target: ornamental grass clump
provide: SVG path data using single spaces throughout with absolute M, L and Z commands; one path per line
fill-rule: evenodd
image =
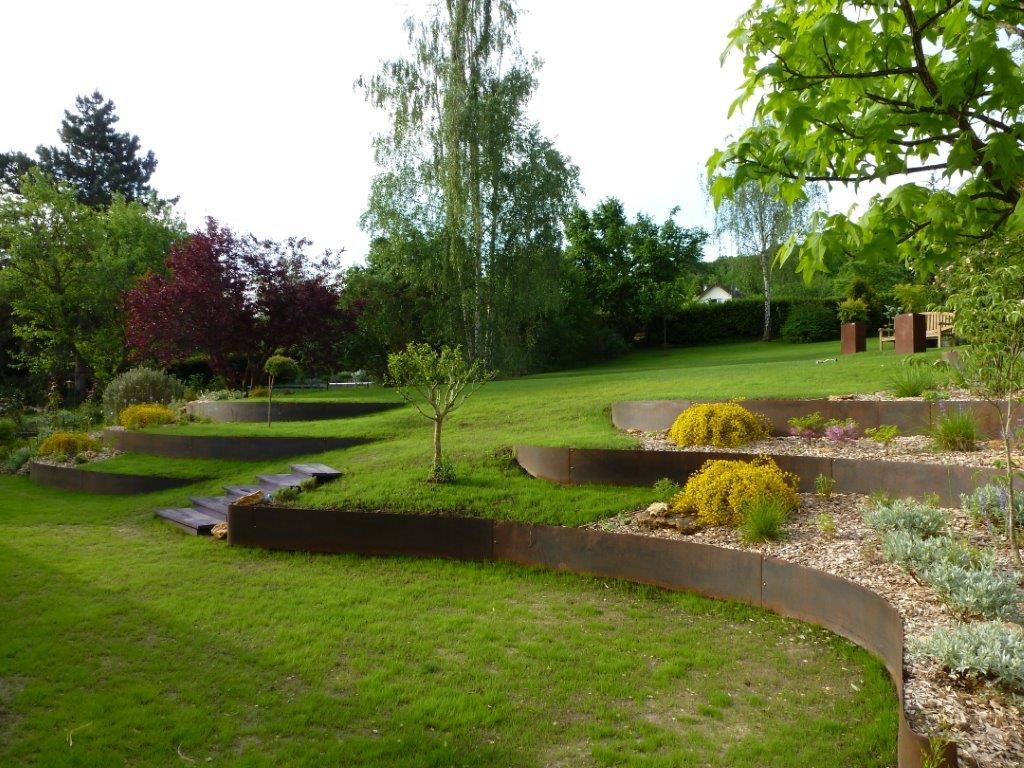
M 677 417 L 668 434 L 669 440 L 680 446 L 710 445 L 716 447 L 734 447 L 766 438 L 771 435 L 771 425 L 767 418 L 762 415 L 753 413 L 737 403 L 705 403 L 691 405 Z
M 688 480 L 683 489 L 670 503 L 670 511 L 679 514 L 693 513 L 701 524 L 714 526 L 723 525 L 736 527 L 743 521 L 745 506 L 753 502 L 768 497 L 775 497 L 788 512 L 798 507 L 798 480 L 794 474 L 783 472 L 771 459 L 762 457 L 753 461 L 729 460 L 712 460 L 707 462 Z
M 904 364 L 895 369 L 890 379 L 889 386 L 890 392 L 896 397 L 922 397 L 926 391 L 935 389 L 941 382 L 941 376 L 932 368 L 916 364 Z
M 912 650 L 932 657 L 947 671 L 964 682 L 973 683 L 992 682 L 1009 691 L 1024 693 L 1024 629 L 993 621 L 963 624 L 952 629 L 938 629 L 930 638 L 912 643 Z
M 746 543 L 758 543 L 781 540 L 785 533 L 785 524 L 789 517 L 791 510 L 785 501 L 774 495 L 768 495 L 755 498 L 745 504 L 742 510 L 742 519 L 739 526 L 741 537 Z
M 973 414 L 969 410 L 959 409 L 948 409 L 940 405 L 940 412 L 934 425 L 928 432 L 935 446 L 939 450 L 961 452 L 967 452 L 976 451 L 978 442 L 982 439 L 982 433 Z
M 74 456 L 85 451 L 98 451 L 101 447 L 99 442 L 85 433 L 63 432 L 57 432 L 47 437 L 40 445 L 36 454 L 43 456 Z
M 162 405 L 150 403 L 130 406 L 122 410 L 118 418 L 118 423 L 128 429 L 140 429 L 152 426 L 170 424 L 175 423 L 177 419 L 173 411 Z

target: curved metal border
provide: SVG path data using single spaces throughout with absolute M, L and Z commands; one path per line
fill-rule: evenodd
M 380 402 L 282 402 L 271 404 L 271 416 L 274 421 L 303 421 L 328 420 L 361 416 L 385 411 L 400 407 L 402 403 Z M 253 423 L 267 421 L 267 404 L 263 402 L 194 401 L 187 404 L 186 409 L 189 414 L 210 419 L 217 422 L 238 422 Z
M 881 658 L 894 684 L 900 707 L 897 743 L 899 768 L 922 768 L 931 747 L 928 739 L 910 729 L 903 705 L 903 669 L 904 629 L 900 614 L 883 597 L 845 579 L 755 553 L 668 539 L 483 519 L 256 506 L 229 508 L 228 542 L 234 545 L 307 552 L 429 556 L 465 560 L 493 560 L 624 580 L 753 604 L 781 615 L 817 624 L 844 637 Z M 956 743 L 943 745 L 939 768 L 955 768 L 958 764 Z
M 540 448 L 533 446 L 516 446 L 517 463 L 531 476 L 563 484 L 602 484 L 636 486 L 650 486 L 663 477 L 683 483 L 707 461 L 715 459 L 754 460 L 754 455 L 716 452 L 557 448 Z M 906 496 L 937 495 L 942 504 L 960 504 L 960 496 L 998 476 L 997 469 L 951 465 L 786 455 L 770 455 L 783 471 L 797 474 L 802 492 L 814 491 L 816 477 L 823 475 L 833 478 L 836 492 L 867 494 L 880 490 Z
M 210 458 L 244 460 L 268 460 L 320 453 L 363 444 L 371 441 L 365 438 L 222 436 L 199 436 L 153 432 L 141 432 L 109 428 L 103 432 L 104 441 L 116 450 L 173 458 Z
M 93 494 L 112 495 L 121 495 L 144 494 L 193 484 L 207 479 L 203 477 L 185 478 L 166 477 L 147 475 L 134 475 L 96 471 L 88 471 L 77 468 L 55 466 L 32 461 L 29 465 L 30 480 L 36 484 L 48 487 Z
M 809 399 L 752 399 L 739 401 L 749 410 L 767 416 L 772 425 L 774 435 L 788 434 L 788 419 L 818 411 L 826 418 L 853 419 L 862 427 L 876 427 L 883 424 L 894 424 L 905 434 L 923 434 L 930 428 L 943 408 L 965 408 L 973 414 L 983 434 L 992 438 L 999 436 L 1000 424 L 994 407 L 985 401 L 943 401 L 937 402 L 909 400 L 887 401 Z M 692 404 L 708 401 L 682 399 L 678 400 L 644 400 L 615 402 L 612 407 L 612 422 L 620 430 L 663 431 L 669 429 L 678 415 Z

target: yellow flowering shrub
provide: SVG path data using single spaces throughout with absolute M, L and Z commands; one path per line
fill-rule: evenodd
M 38 455 L 45 456 L 74 456 L 84 451 L 100 451 L 100 443 L 85 433 L 69 432 L 56 432 L 46 438 L 40 445 L 37 451 Z
M 712 460 L 705 463 L 698 472 L 691 476 L 680 493 L 670 501 L 670 511 L 674 513 L 692 513 L 703 525 L 720 525 L 737 526 L 742 522 L 744 506 L 755 499 L 771 496 L 776 498 L 792 511 L 799 505 L 797 476 L 782 471 L 774 461 L 766 457 L 759 457 L 753 461 L 731 460 Z
M 135 429 L 158 425 L 175 423 L 176 419 L 175 413 L 163 405 L 155 404 L 142 404 L 130 406 L 122 410 L 119 415 L 119 424 L 126 428 Z
M 668 439 L 680 446 L 707 445 L 718 447 L 734 447 L 750 442 L 766 438 L 771 435 L 771 424 L 765 416 L 751 412 L 738 403 L 728 402 L 726 403 L 704 403 L 691 405 L 678 416 L 668 432 Z

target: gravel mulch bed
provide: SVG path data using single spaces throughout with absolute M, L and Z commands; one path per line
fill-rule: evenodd
M 924 436 L 896 437 L 888 449 L 874 440 L 862 438 L 840 443 L 824 438 L 817 438 L 809 441 L 803 438 L 783 436 L 764 439 L 733 448 L 698 446 L 680 447 L 669 441 L 664 432 L 646 433 L 638 432 L 642 449 L 648 450 L 671 451 L 711 451 L 751 455 L 772 454 L 828 457 L 984 467 L 990 467 L 1004 458 L 1001 441 L 996 440 L 978 442 L 978 450 L 969 452 L 939 451 L 934 448 L 931 438 Z M 1024 463 L 1024 454 L 1016 453 L 1015 459 Z
M 81 453 L 76 457 L 70 457 L 65 460 L 56 458 L 52 456 L 33 456 L 31 461 L 46 465 L 67 468 L 76 468 L 85 463 L 91 463 L 108 459 L 119 455 L 124 452 L 103 446 L 99 451 L 86 451 Z M 103 431 L 90 432 L 90 437 L 102 443 Z M 27 474 L 29 470 L 27 462 L 18 473 Z
M 801 494 L 801 506 L 788 523 L 786 539 L 777 543 L 745 544 L 733 528 L 699 528 L 687 535 L 670 526 L 673 521 L 663 513 L 631 512 L 592 525 L 602 530 L 679 539 L 756 552 L 814 568 L 859 583 L 888 599 L 902 614 L 908 640 L 929 636 L 937 628 L 954 626 L 956 622 L 931 588 L 919 584 L 898 566 L 883 560 L 875 532 L 862 520 L 862 509 L 868 497 L 840 493 L 827 500 L 812 494 Z M 905 707 L 912 726 L 920 733 L 947 736 L 959 744 L 961 765 L 982 768 L 1021 768 L 1024 764 L 1024 697 L 1011 695 L 988 685 L 967 691 L 931 660 L 908 653 L 905 662 Z M 962 510 L 947 510 L 951 529 L 978 547 L 992 548 L 989 532 L 976 529 Z M 817 520 L 820 514 L 832 515 L 836 525 L 835 535 L 827 536 L 821 532 Z M 1010 556 L 1003 545 L 996 550 L 997 562 L 1009 569 Z
M 935 398 L 917 397 L 897 397 L 890 392 L 885 390 L 877 392 L 847 395 L 831 395 L 827 399 L 833 401 L 853 400 L 862 401 L 923 401 Z M 942 387 L 941 392 L 941 399 L 935 402 L 950 401 L 977 401 L 980 397 L 966 389 L 955 387 Z

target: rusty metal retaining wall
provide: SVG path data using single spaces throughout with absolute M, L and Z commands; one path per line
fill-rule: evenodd
M 624 580 L 753 604 L 776 613 L 823 626 L 868 650 L 883 661 L 897 690 L 900 707 L 898 735 L 898 768 L 922 768 L 930 744 L 926 738 L 910 730 L 903 708 L 903 623 L 897 611 L 884 598 L 850 581 L 758 554 L 675 540 L 610 533 L 589 529 L 567 528 L 480 519 L 287 508 L 261 505 L 229 508 L 229 544 L 281 550 L 376 555 L 417 555 L 472 560 L 493 560 Z M 956 744 L 945 744 L 941 768 L 957 767 Z
M 401 403 L 378 402 L 276 402 L 271 404 L 271 413 L 273 421 L 305 421 L 339 419 L 366 415 L 400 407 Z M 267 418 L 267 402 L 229 402 L 219 401 L 213 402 L 197 401 L 188 403 L 186 407 L 188 413 L 218 422 L 265 422 Z
M 799 400 L 756 399 L 740 401 L 748 410 L 768 416 L 775 434 L 788 434 L 788 419 L 820 411 L 824 418 L 853 419 L 862 427 L 876 427 L 882 424 L 894 424 L 905 434 L 922 434 L 933 424 L 941 409 L 965 409 L 973 413 L 983 434 L 993 438 L 999 436 L 999 417 L 994 407 L 984 401 L 947 401 L 934 403 L 921 400 L 876 401 L 811 399 Z M 705 401 L 689 400 L 645 400 L 616 402 L 612 407 L 612 423 L 619 429 L 633 429 L 650 432 L 667 430 L 681 412 L 692 404 Z
M 361 438 L 267 437 L 247 436 L 197 436 L 182 434 L 161 434 L 157 432 L 139 432 L 109 428 L 103 431 L 104 442 L 116 450 L 173 458 L 210 458 L 244 460 L 268 460 L 320 453 L 367 443 L 368 439 Z
M 53 466 L 33 461 L 29 465 L 29 473 L 31 481 L 42 486 L 94 494 L 120 495 L 141 494 L 190 485 L 206 478 L 179 478 L 142 475 L 135 475 L 89 471 L 76 468 Z
M 532 476 L 563 484 L 604 484 L 638 486 L 650 486 L 662 477 L 683 483 L 708 460 L 718 459 L 753 460 L 754 455 L 718 452 L 551 448 L 518 445 L 515 449 L 518 463 Z M 935 493 L 943 504 L 959 504 L 960 495 L 988 482 L 999 473 L 995 469 L 947 465 L 806 456 L 774 455 L 770 457 L 784 470 L 798 476 L 802 492 L 813 491 L 816 478 L 820 475 L 832 477 L 837 492 L 867 494 L 880 490 L 903 496 L 919 496 Z

